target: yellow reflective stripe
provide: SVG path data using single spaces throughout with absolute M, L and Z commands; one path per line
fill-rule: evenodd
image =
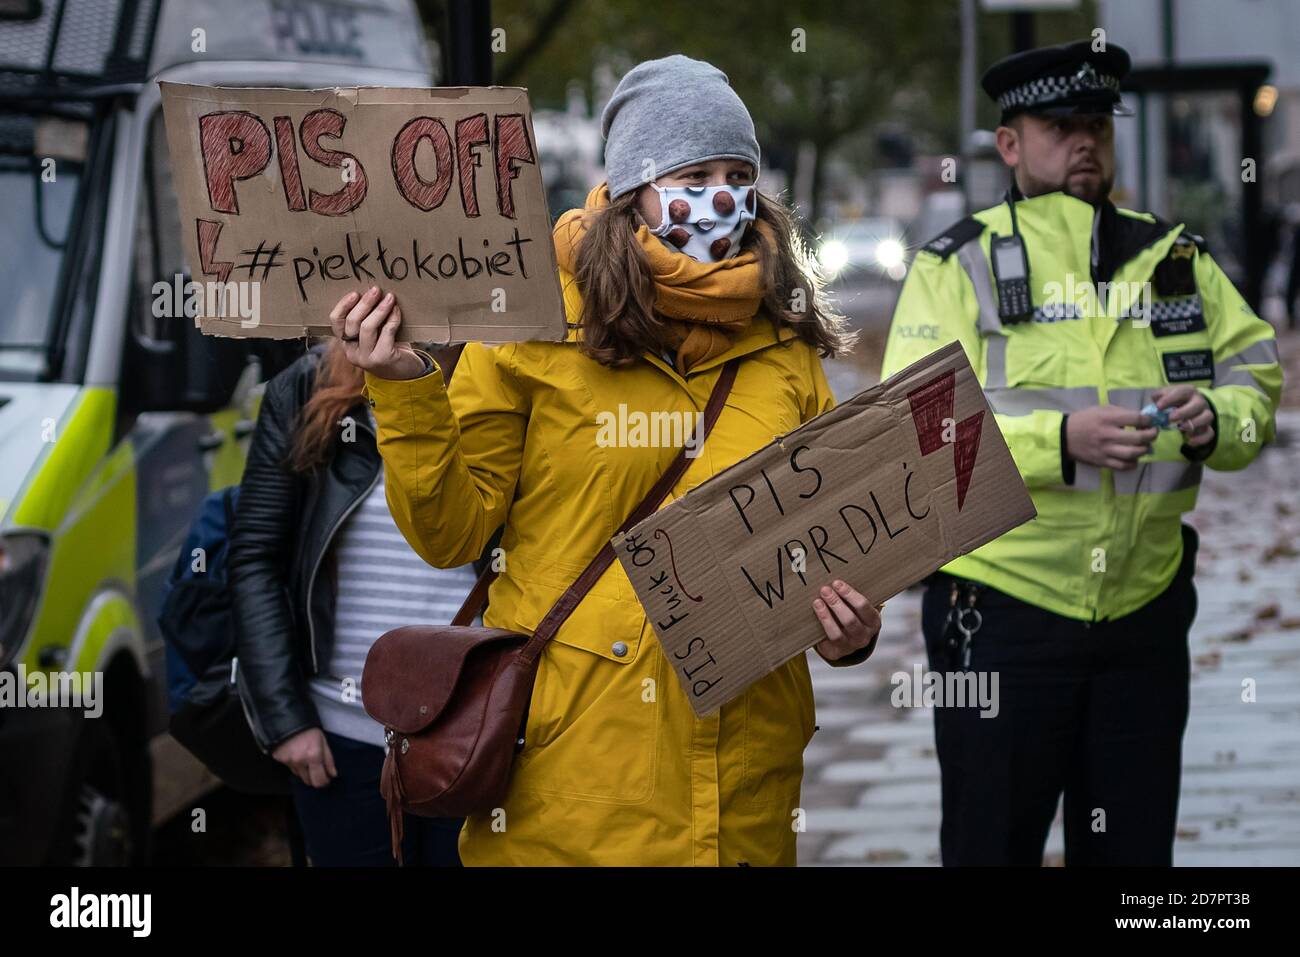
M 1007 336 L 1000 334 L 996 334 L 986 337 L 985 378 L 984 390 L 1000 388 L 1006 388 L 1006 364 Z
M 1151 393 L 1160 388 L 1164 387 L 1163 383 L 1147 387 L 1125 388 L 1110 388 L 1107 392 L 1108 402 L 1113 405 L 1124 407 L 1139 412 L 1150 400 Z
M 1232 385 L 1242 386 L 1254 389 L 1262 394 L 1267 395 L 1266 391 L 1259 384 L 1251 373 L 1246 369 L 1235 368 L 1221 375 L 1216 371 L 1213 387 Z
M 1278 364 L 1280 360 L 1277 342 L 1275 338 L 1269 338 L 1256 341 L 1235 355 L 1226 358 L 1218 364 L 1217 368 L 1226 368 L 1239 365 L 1256 364 Z
M 997 300 L 992 287 L 991 269 L 981 247 L 978 242 L 968 242 L 961 247 L 957 254 L 958 259 L 971 280 L 979 307 L 978 329 L 983 334 L 991 334 L 1002 330 L 1002 325 L 998 313 Z
M 1237 385 L 1248 387 L 1267 395 L 1250 371 L 1241 367 L 1249 365 L 1276 365 L 1280 361 L 1276 339 L 1269 338 L 1257 341 L 1241 351 L 1216 363 L 1214 386 Z
M 1093 465 L 1075 460 L 1075 479 L 1072 485 L 1066 486 L 1066 488 L 1078 491 L 1092 492 L 1099 491 L 1102 485 L 1101 478 L 1101 468 Z
M 1098 404 L 1098 393 L 1096 387 L 1083 387 L 1055 388 L 985 388 L 985 393 L 990 405 L 995 413 L 1009 415 L 1026 415 L 1039 410 L 1059 411 L 1065 413 L 1074 412 Z
M 1156 461 L 1138 464 L 1134 469 L 1114 472 L 1115 493 L 1123 495 L 1145 493 L 1170 493 L 1194 487 L 1200 483 L 1203 470 L 1202 463 L 1186 461 Z

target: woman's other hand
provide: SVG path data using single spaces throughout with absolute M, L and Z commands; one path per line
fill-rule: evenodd
M 311 787 L 322 788 L 338 774 L 323 731 L 319 728 L 309 728 L 293 735 L 276 747 L 272 753 L 273 759 L 287 766 L 298 778 Z
M 855 663 L 868 657 L 881 629 L 881 614 L 866 597 L 841 580 L 836 580 L 829 586 L 821 586 L 819 597 L 813 600 L 814 610 L 826 635 L 815 647 L 819 655 L 832 664 L 851 656 L 856 657 Z M 867 654 L 858 656 L 864 649 L 868 649 Z
M 342 297 L 330 313 L 330 321 L 335 335 L 341 342 L 346 358 L 354 365 L 377 377 L 385 379 L 413 379 L 425 374 L 425 363 L 409 343 L 395 341 L 401 322 L 401 312 L 392 293 L 382 294 L 378 286 L 373 286 L 363 294 L 352 292 Z

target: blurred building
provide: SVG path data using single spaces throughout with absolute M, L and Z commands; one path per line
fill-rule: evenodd
M 1300 0 L 1099 0 L 1099 19 L 1109 40 L 1122 45 L 1133 55 L 1134 77 L 1125 99 L 1138 109 L 1131 135 L 1118 136 L 1117 200 L 1181 220 L 1206 237 L 1226 270 L 1260 299 L 1267 297 L 1266 270 L 1280 253 L 1282 215 L 1300 201 Z
M 533 122 L 547 193 L 548 207 L 553 219 L 570 209 L 583 207 L 588 191 L 603 179 L 603 145 L 599 119 L 591 115 L 581 84 L 570 84 L 565 110 L 538 109 L 534 111 Z

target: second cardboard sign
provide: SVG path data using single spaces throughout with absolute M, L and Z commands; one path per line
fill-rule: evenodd
M 615 550 L 697 715 L 706 715 L 826 636 L 811 606 L 821 586 L 841 578 L 877 605 L 954 559 L 1036 516 L 1035 509 L 961 345 L 954 342 L 788 434 L 713 477 L 613 541 Z

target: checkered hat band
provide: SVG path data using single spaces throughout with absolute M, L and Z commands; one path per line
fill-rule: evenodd
M 1014 108 L 1030 108 L 1041 105 L 1047 105 L 1073 94 L 1091 92 L 1111 92 L 1118 94 L 1120 90 L 1120 79 L 1114 76 L 1093 74 L 1089 76 L 1056 76 L 1035 79 L 1006 91 L 998 99 L 999 107 L 1004 111 Z

